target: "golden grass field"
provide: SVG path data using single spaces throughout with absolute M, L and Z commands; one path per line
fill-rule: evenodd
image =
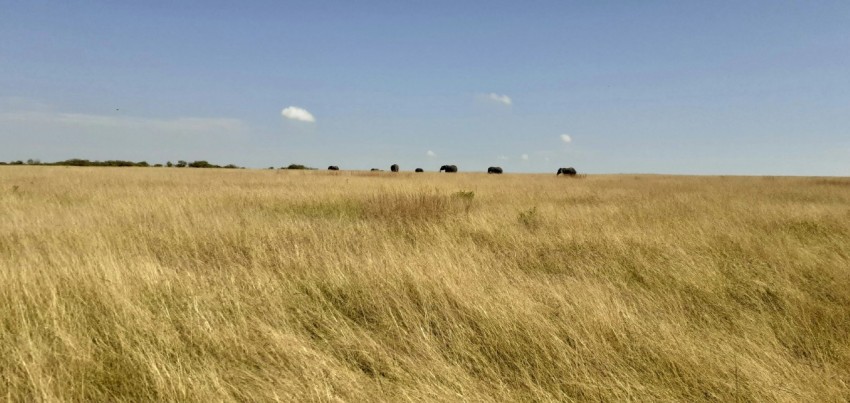
M 641 176 L 607 175 L 567 178 L 544 175 L 514 175 L 134 168 L 6 167 L 0 167 L 0 398 L 7 400 L 155 401 L 782 401 L 833 402 L 850 400 L 850 179 L 826 178 Z

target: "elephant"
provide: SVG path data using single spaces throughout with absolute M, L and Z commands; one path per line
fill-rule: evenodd
M 501 174 L 503 173 L 503 169 L 500 167 L 489 167 L 487 172 L 489 173 L 487 174 Z
M 399 172 L 399 166 L 397 164 L 393 164 L 392 166 L 391 164 L 390 170 L 393 172 Z
M 570 176 L 575 176 L 577 173 L 576 169 L 572 167 L 567 167 L 569 168 L 559 168 L 556 174 L 556 176 L 563 174 L 563 175 Z
M 339 170 L 339 167 L 337 166 L 333 166 L 333 165 L 328 167 L 328 170 L 337 171 Z
M 424 172 L 425 171 L 421 168 L 417 168 L 416 167 L 415 172 L 420 173 L 420 172 Z
M 444 171 L 448 173 L 454 173 L 458 172 L 458 170 L 457 166 L 453 165 L 444 165 L 440 167 L 440 172 L 442 172 Z

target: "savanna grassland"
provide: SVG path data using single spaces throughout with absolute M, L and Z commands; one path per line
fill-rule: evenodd
M 169 400 L 220 401 L 792 401 L 829 402 L 850 400 L 850 179 L 828 178 L 621 176 L 558 177 L 547 175 L 436 174 L 303 171 L 32 167 L 0 167 L 0 398 L 13 401 L 52 400 L 112 401 Z

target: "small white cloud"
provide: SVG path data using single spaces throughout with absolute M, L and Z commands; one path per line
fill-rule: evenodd
M 572 139 L 570 135 L 566 134 L 562 134 L 561 133 L 560 138 L 564 143 L 571 143 L 572 141 Z
M 522 160 L 527 160 L 525 161 L 529 160 L 529 155 L 527 154 L 522 154 L 521 156 Z
M 506 95 L 502 94 L 491 93 L 487 96 L 490 100 L 498 102 L 508 106 L 512 105 L 512 101 L 510 97 Z
M 290 106 L 281 110 L 281 115 L 289 119 L 313 123 L 315 122 L 315 117 L 308 111 L 302 108 L 294 106 Z
M 436 152 L 435 154 L 432 150 L 428 150 L 426 153 L 427 156 L 430 157 L 436 157 Z

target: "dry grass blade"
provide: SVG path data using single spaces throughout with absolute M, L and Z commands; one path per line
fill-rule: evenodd
M 850 188 L 843 178 L 591 176 L 569 181 L 552 175 L 308 172 L 32 167 L 0 167 L 0 396 L 8 400 L 148 401 L 152 400 L 425 401 L 847 401 L 850 397 Z

